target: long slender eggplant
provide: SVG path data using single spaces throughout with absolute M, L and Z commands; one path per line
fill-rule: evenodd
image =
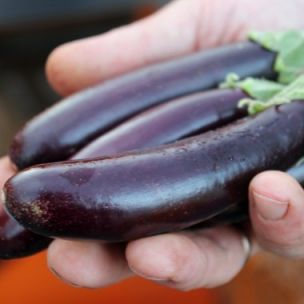
M 19 222 L 26 227 L 42 235 L 68 238 L 93 239 L 108 241 L 124 241 L 161 233 L 183 229 L 207 219 L 236 204 L 246 202 L 248 183 L 259 172 L 270 169 L 286 170 L 302 156 L 304 147 L 304 102 L 295 101 L 289 104 L 273 107 L 254 117 L 248 117 L 230 125 L 201 135 L 159 148 L 155 148 L 140 152 L 125 153 L 118 156 L 93 160 L 71 161 L 54 164 L 39 165 L 24 171 L 9 180 L 4 187 L 4 199 L 7 210 Z
M 195 132 L 209 130 L 238 118 L 244 115 L 244 111 L 239 110 L 237 107 L 238 100 L 248 96 L 240 90 L 217 90 L 194 94 L 184 98 L 179 99 L 158 107 L 141 115 L 136 119 L 131 119 L 129 123 L 124 123 L 112 131 L 108 132 L 93 144 L 86 147 L 79 153 L 74 156 L 74 158 L 92 158 L 110 153 L 123 152 L 129 149 L 141 149 L 145 147 L 162 144 L 168 142 L 177 140 L 182 137 L 187 136 Z M 33 233 L 22 226 L 11 217 L 2 209 L 0 212 L 0 258 L 15 258 L 31 255 L 46 248 L 52 240 Z
M 276 52 L 269 51 L 254 42 L 242 42 L 239 43 L 201 52 L 182 58 L 151 66 L 118 78 L 106 82 L 72 96 L 48 109 L 28 123 L 15 137 L 9 152 L 11 159 L 18 168 L 25 168 L 35 164 L 66 160 L 91 141 L 123 121 L 148 108 L 174 98 L 215 87 L 224 79 L 228 73 L 236 73 L 241 77 L 252 76 L 270 78 L 276 77 L 273 67 L 276 57 Z
M 244 116 L 247 112 L 237 107 L 239 101 L 244 98 L 248 98 L 248 94 L 239 89 L 232 90 L 224 89 L 222 90 L 212 90 L 183 97 L 155 107 L 140 114 L 126 122 L 111 130 L 97 139 L 74 155 L 72 159 L 90 158 L 94 158 L 132 150 L 158 146 L 164 144 L 174 142 L 183 138 L 214 129 Z
M 138 149 L 177 140 L 182 137 L 187 136 L 195 132 L 209 130 L 238 118 L 244 115 L 244 111 L 240 111 L 237 107 L 238 100 L 248 96 L 240 90 L 216 90 L 208 92 L 194 94 L 157 107 L 140 115 L 135 119 L 131 119 L 129 123 L 124 123 L 112 131 L 108 132 L 93 144 L 86 147 L 79 153 L 74 156 L 74 158 L 92 158 L 110 153 L 114 153 L 126 151 L 129 149 Z M 11 217 L 2 209 L 0 213 L 0 258 L 16 258 L 31 255 L 46 248 L 52 240 L 33 233 L 22 226 Z
M 17 222 L 4 211 L 4 209 L 0 207 L 0 259 L 4 259 L 19 258 L 31 255 L 36 253 L 46 248 L 50 244 L 51 239 L 35 234 L 28 230 L 27 230 Z
M 38 235 L 26 229 L 17 222 L 5 212 L 3 207 L 0 212 L 0 259 L 14 259 L 29 256 L 46 249 L 52 239 Z M 191 228 L 195 229 L 207 227 L 212 227 L 220 225 L 225 225 L 235 223 L 242 222 L 248 219 L 248 212 L 247 203 L 236 205 L 197 225 L 192 226 Z M 292 168 L 287 171 L 290 175 L 297 179 L 300 184 L 304 187 L 304 164 Z

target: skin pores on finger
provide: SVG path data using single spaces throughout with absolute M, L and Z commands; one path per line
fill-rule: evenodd
M 95 288 L 104 287 L 111 284 L 116 283 L 130 276 L 131 274 L 124 257 L 124 251 L 119 244 L 105 245 L 95 242 L 81 241 L 73 241 L 61 240 L 57 239 L 51 244 L 48 251 L 48 264 L 51 271 L 59 278 L 69 284 L 76 287 L 91 288 Z
M 210 229 L 169 234 L 155 236 L 131 242 L 128 246 L 126 252 L 127 260 L 130 268 L 138 275 L 166 286 L 182 290 L 189 290 L 202 287 L 209 288 L 222 285 L 231 280 L 240 270 L 243 266 L 247 258 L 248 254 L 247 249 L 243 246 L 242 237 L 237 231 L 229 228 L 215 228 Z
M 250 206 L 250 210 L 252 225 L 258 241 L 263 248 L 284 256 L 295 258 L 302 258 L 304 254 L 304 192 L 300 185 L 290 176 L 283 172 L 269 171 L 257 175 L 252 181 L 249 188 Z

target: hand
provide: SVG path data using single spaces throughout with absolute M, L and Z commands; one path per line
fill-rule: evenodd
M 258 244 L 266 249 L 288 257 L 304 258 L 304 231 L 302 223 L 304 215 L 304 192 L 296 182 L 286 174 L 278 172 L 265 172 L 255 177 L 250 186 L 249 192 L 252 227 L 251 246 L 243 233 L 231 227 L 209 229 L 166 234 L 133 241 L 125 246 L 115 244 L 107 245 L 98 243 L 57 240 L 50 245 L 48 256 L 50 268 L 65 281 L 78 286 L 97 288 L 117 282 L 125 278 L 136 274 L 168 286 L 184 290 L 202 287 L 214 287 L 228 282 L 240 271 L 254 248 L 258 248 Z M 242 39 L 249 29 L 273 29 L 303 27 L 304 23 L 302 16 L 304 5 L 302 1 L 260 0 L 181 0 L 172 3 L 156 14 L 134 24 L 120 28 L 103 35 L 67 44 L 54 51 L 47 62 L 47 71 L 50 82 L 59 93 L 66 95 L 101 81 L 143 66 L 193 52 L 197 50 Z

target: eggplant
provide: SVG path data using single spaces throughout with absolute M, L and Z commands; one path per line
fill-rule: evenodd
M 180 99 L 171 101 L 167 104 L 156 107 L 148 111 L 108 132 L 91 144 L 90 144 L 73 157 L 74 159 L 81 158 L 92 158 L 110 153 L 115 153 L 125 151 L 129 149 L 140 149 L 146 147 L 159 145 L 167 142 L 174 141 L 197 132 L 202 132 L 227 123 L 244 115 L 246 113 L 237 108 L 237 104 L 239 100 L 248 96 L 248 95 L 237 88 L 236 90 L 217 90 L 194 94 Z M 1 209 L 0 218 L 0 258 L 16 258 L 28 256 L 45 249 L 49 244 L 51 239 L 36 234 L 26 229 Z
M 20 169 L 37 164 L 66 160 L 90 142 L 127 119 L 146 109 L 174 98 L 215 87 L 225 78 L 228 73 L 237 73 L 241 78 L 249 76 L 256 77 L 274 78 L 278 75 L 273 69 L 277 53 L 265 49 L 255 42 L 242 42 L 196 53 L 189 56 L 150 66 L 104 83 L 78 93 L 58 103 L 33 119 L 16 135 L 10 147 L 9 155 L 13 163 Z
M 155 107 L 142 113 L 104 134 L 75 154 L 72 159 L 94 158 L 132 150 L 158 146 L 169 143 L 217 128 L 246 115 L 246 111 L 238 107 L 239 101 L 249 96 L 240 89 L 218 89 L 190 95 Z
M 212 227 L 220 225 L 228 225 L 243 222 L 249 219 L 249 214 L 248 203 L 245 202 L 243 203 L 231 206 L 230 208 L 199 224 L 192 227 L 194 229 L 201 228 Z M 304 163 L 301 163 L 294 166 L 287 170 L 287 173 L 298 181 L 298 182 L 304 189 Z
M 73 157 L 74 159 L 81 158 L 92 158 L 110 153 L 114 153 L 126 151 L 129 149 L 138 149 L 177 140 L 185 136 L 189 136 L 193 133 L 205 131 L 227 123 L 244 115 L 244 111 L 238 109 L 237 104 L 239 100 L 248 96 L 248 95 L 237 88 L 236 90 L 217 90 L 194 94 L 177 100 L 174 100 L 167 104 L 156 107 L 123 124 L 115 129 L 110 131 L 85 148 Z M 28 256 L 47 248 L 51 239 L 36 234 L 23 227 L 3 210 L 0 211 L 0 258 L 16 258 Z
M 52 239 L 35 234 L 21 226 L 16 220 L 11 217 L 1 208 L 0 213 L 0 258 L 3 259 L 19 258 L 28 256 L 36 253 L 46 249 Z
M 249 207 L 248 203 L 244 202 L 244 203 L 237 204 L 232 206 L 220 213 L 208 219 L 188 228 L 189 229 L 194 230 L 206 228 L 211 228 L 213 227 L 227 225 L 236 224 L 248 221 L 249 217 Z
M 47 248 L 52 239 L 34 233 L 26 229 L 17 222 L 2 209 L 0 215 L 0 259 L 13 259 L 25 257 L 35 254 Z M 248 205 L 245 203 L 241 204 L 235 205 L 211 218 L 189 228 L 192 229 L 207 228 L 222 225 L 228 225 L 241 222 L 248 220 Z M 304 164 L 293 167 L 286 172 L 297 179 L 300 184 L 304 187 Z
M 19 222 L 26 227 L 41 235 L 68 238 L 102 240 L 108 242 L 127 241 L 151 235 L 183 229 L 194 225 L 236 205 L 246 202 L 249 181 L 258 173 L 268 169 L 285 170 L 295 163 L 302 155 L 304 146 L 304 104 L 301 100 L 287 104 L 273 107 L 253 117 L 247 117 L 222 128 L 158 148 L 149 149 L 141 152 L 124 153 L 120 155 L 92 160 L 69 161 L 60 163 L 39 165 L 23 171 L 9 180 L 4 187 L 4 202 L 9 213 Z

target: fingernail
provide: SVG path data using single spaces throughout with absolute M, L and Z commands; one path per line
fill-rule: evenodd
M 288 209 L 288 202 L 286 201 L 282 201 L 278 200 L 253 192 L 254 200 L 255 207 L 260 217 L 265 220 L 279 220 L 283 218 L 286 214 Z
M 67 280 L 60 275 L 54 268 L 50 267 L 49 266 L 50 271 L 58 278 L 62 281 L 69 285 L 70 285 L 76 288 L 85 288 L 81 286 L 72 282 Z
M 148 280 L 153 281 L 160 283 L 164 283 L 168 281 L 167 279 L 151 276 L 145 274 L 133 269 L 133 268 L 129 266 L 132 272 L 136 275 Z
M 251 254 L 251 244 L 248 238 L 249 237 L 244 236 L 242 239 L 242 243 L 245 254 L 247 258 L 249 258 Z

